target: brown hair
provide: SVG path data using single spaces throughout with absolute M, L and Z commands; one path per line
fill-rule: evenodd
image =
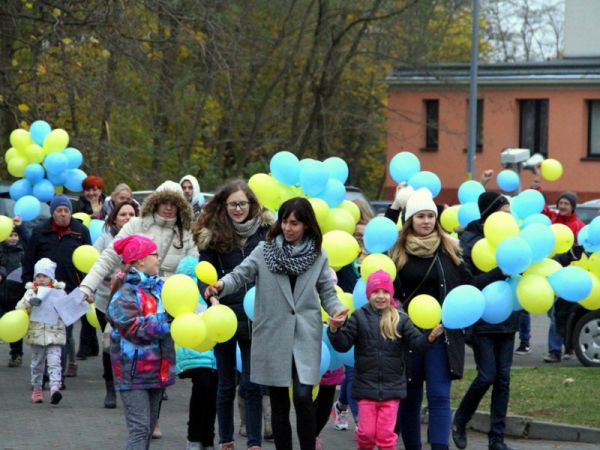
M 288 218 L 293 213 L 296 219 L 307 227 L 305 234 L 314 238 L 315 242 L 315 251 L 320 255 L 322 240 L 322 234 L 312 207 L 310 203 L 307 199 L 300 197 L 295 197 L 284 202 L 279 208 L 277 220 L 270 229 L 267 237 L 267 241 L 271 241 L 276 238 L 279 234 L 282 234 L 282 221 Z
M 413 224 L 413 217 L 411 216 L 403 225 L 402 229 L 396 242 L 390 251 L 390 257 L 394 262 L 398 270 L 401 270 L 407 262 L 408 256 L 406 249 L 406 242 L 409 235 L 415 236 L 414 235 L 412 224 Z M 436 220 L 434 233 L 438 234 L 440 238 L 442 248 L 452 260 L 455 265 L 460 265 L 462 261 L 461 251 L 460 248 L 450 235 L 445 232 L 441 226 L 440 222 Z
M 249 213 L 246 220 L 250 220 L 256 217 L 261 213 L 262 209 L 255 195 L 244 180 L 240 179 L 236 179 L 230 181 L 220 188 L 213 198 L 205 205 L 200 216 L 193 227 L 192 231 L 196 236 L 204 227 L 212 231 L 212 235 L 209 247 L 221 253 L 229 252 L 235 248 L 237 241 L 237 236 L 230 217 L 227 212 L 226 202 L 228 197 L 235 192 L 242 191 L 248 199 L 249 203 Z
M 136 218 L 139 216 L 139 205 L 136 201 L 132 200 L 127 200 L 114 206 L 112 210 L 105 220 L 105 229 L 110 230 L 116 230 L 116 219 L 121 208 L 126 205 L 130 205 L 134 210 Z
M 117 291 L 118 292 L 124 284 L 124 280 L 134 263 L 128 263 L 130 264 L 125 264 L 120 268 L 121 274 L 117 275 L 118 273 L 114 275 L 111 280 L 110 286 L 111 288 L 110 293 L 108 298 L 110 302 Z M 107 309 L 108 311 L 108 306 Z
M 360 213 L 360 218 L 358 223 L 366 225 L 374 216 L 372 209 L 368 203 L 364 199 L 360 198 L 357 198 L 351 201 L 358 206 Z

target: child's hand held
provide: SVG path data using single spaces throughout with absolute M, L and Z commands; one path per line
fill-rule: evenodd
M 431 331 L 428 336 L 428 338 L 429 342 L 433 343 L 444 331 L 444 327 L 440 324 L 433 329 Z

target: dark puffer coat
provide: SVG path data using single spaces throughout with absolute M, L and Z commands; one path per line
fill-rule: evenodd
M 404 312 L 400 312 L 400 320 L 397 329 L 401 337 L 395 340 L 385 339 L 382 335 L 380 329 L 381 312 L 373 308 L 369 303 L 353 313 L 344 327 L 333 334 L 328 328 L 328 336 L 334 349 L 340 352 L 346 352 L 355 344 L 355 371 L 352 392 L 353 398 L 380 401 L 405 398 L 407 385 L 406 376 L 406 370 L 407 348 L 424 353 L 433 346 L 428 341 L 426 336 L 415 327 Z

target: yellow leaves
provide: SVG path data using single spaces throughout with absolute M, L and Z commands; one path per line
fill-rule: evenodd
M 61 10 L 58 8 L 54 8 L 52 11 L 52 15 L 55 17 L 60 17 L 61 15 Z
M 72 39 L 68 37 L 64 37 L 63 39 L 62 37 L 62 42 L 66 45 L 68 45 L 72 43 Z
M 105 49 L 104 48 L 101 52 L 101 56 L 106 59 L 108 59 L 109 58 L 111 54 L 109 50 Z
M 194 34 L 194 39 L 199 43 L 205 43 L 207 39 L 207 35 L 201 31 L 196 31 Z
M 177 62 L 182 62 L 188 59 L 189 58 L 191 53 L 189 49 L 186 45 L 182 44 L 178 47 L 177 58 Z
M 28 129 L 29 125 L 27 121 L 23 120 L 22 119 L 19 123 L 20 128 L 27 129 Z
M 11 64 L 13 67 L 17 67 L 19 64 L 18 60 L 16 59 L 18 58 L 13 58 L 11 62 Z
M 101 42 L 98 39 L 93 36 L 92 35 L 89 39 L 90 43 L 95 44 L 93 45 L 97 45 Z
M 29 105 L 26 104 L 26 103 L 22 103 L 18 105 L 18 110 L 22 113 L 27 113 L 30 109 Z
M 33 3 L 28 1 L 25 1 L 23 4 L 23 5 L 25 8 L 30 10 L 33 9 Z

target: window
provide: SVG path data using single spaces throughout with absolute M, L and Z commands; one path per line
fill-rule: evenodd
M 520 124 L 519 147 L 530 149 L 532 154 L 536 153 L 540 153 L 545 156 L 549 155 L 547 149 L 548 139 L 548 118 L 549 104 L 548 100 L 542 99 L 534 100 L 519 100 L 520 112 Z
M 588 102 L 588 156 L 596 156 L 600 157 L 600 100 L 589 100 Z
M 437 150 L 438 146 L 439 115 L 439 100 L 425 100 L 426 120 L 425 147 L 426 150 Z

